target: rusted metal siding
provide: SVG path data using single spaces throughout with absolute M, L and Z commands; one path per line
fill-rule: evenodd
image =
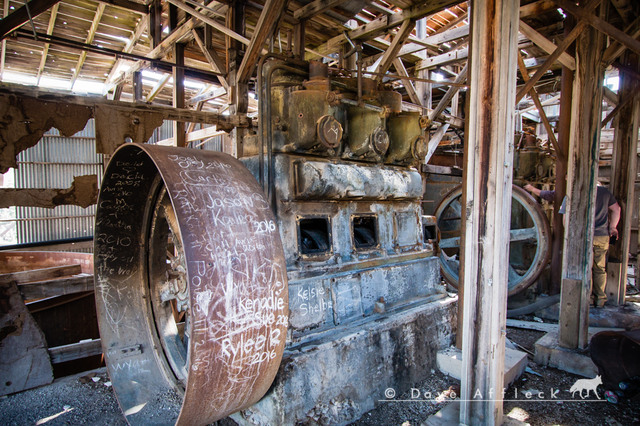
M 36 145 L 18 155 L 18 168 L 15 173 L 15 188 L 67 188 L 71 186 L 74 176 L 96 174 L 100 181 L 103 171 L 102 155 L 95 153 L 95 129 L 93 120 L 90 120 L 84 130 L 71 137 L 62 137 L 56 129 L 50 129 Z M 85 209 L 77 206 L 65 205 L 50 209 L 31 207 L 16 207 L 17 244 L 79 238 L 93 235 L 95 205 Z

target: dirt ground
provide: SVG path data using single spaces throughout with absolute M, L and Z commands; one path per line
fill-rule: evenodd
M 640 425 L 640 400 L 622 400 L 616 405 L 590 396 L 587 400 L 558 402 L 550 399 L 553 390 L 558 390 L 557 399 L 570 397 L 569 388 L 581 377 L 551 368 L 544 368 L 529 360 L 529 368 L 534 372 L 527 372 L 511 386 L 505 395 L 504 414 L 533 426 L 544 425 Z M 51 385 L 0 398 L 0 422 L 4 425 L 30 425 L 37 424 L 58 425 L 79 424 L 102 425 L 127 425 L 119 408 L 105 370 L 100 369 L 92 372 L 57 380 Z M 459 381 L 434 370 L 429 380 L 416 386 L 422 396 L 418 400 L 409 392 L 395 397 L 393 402 L 382 402 L 379 407 L 363 416 L 353 425 L 420 425 L 431 415 L 443 408 L 447 402 L 439 402 L 435 400 L 438 395 L 447 390 L 459 391 Z M 509 328 L 507 332 L 508 339 L 533 352 L 534 343 L 545 333 L 534 331 Z M 228 426 L 234 422 L 227 420 L 221 423 Z M 428 392 L 432 398 L 424 398 Z M 543 401 L 537 399 L 542 393 Z M 603 396 L 600 389 L 599 396 Z

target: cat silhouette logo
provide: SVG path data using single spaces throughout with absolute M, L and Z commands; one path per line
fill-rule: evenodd
M 598 375 L 594 378 L 590 379 L 578 379 L 570 389 L 573 398 L 576 392 L 579 392 L 580 398 L 584 399 L 588 397 L 591 390 L 593 390 L 593 392 L 598 399 L 600 398 L 597 392 L 597 386 L 603 383 L 600 375 Z M 585 396 L 583 396 L 583 391 L 587 392 Z

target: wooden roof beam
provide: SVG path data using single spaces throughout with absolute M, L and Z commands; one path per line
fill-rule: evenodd
M 33 19 L 50 8 L 60 1 L 58 0 L 32 0 L 27 3 L 7 16 L 0 20 L 0 39 L 4 39 L 9 34 L 29 21 L 29 14 L 32 20 Z
M 550 55 L 544 63 L 524 86 L 519 89 L 516 95 L 516 104 L 518 103 L 550 68 L 557 58 L 573 43 L 588 24 L 587 21 L 581 19 L 571 31 L 558 46 L 554 52 Z M 590 0 L 583 8 L 588 14 L 597 7 L 601 0 Z
M 272 37 L 275 31 L 280 17 L 286 8 L 288 0 L 267 0 L 254 30 L 253 36 L 237 72 L 237 82 L 241 84 L 249 81 L 257 62 L 259 56 L 263 50 L 263 46 L 268 39 Z
M 519 26 L 520 32 L 540 48 L 549 54 L 552 54 L 557 49 L 556 45 L 534 29 L 521 20 L 520 19 Z M 558 62 L 565 66 L 571 70 L 575 70 L 575 60 L 572 56 L 565 52 L 562 52 L 558 58 Z
M 116 7 L 130 11 L 136 12 L 142 15 L 147 15 L 149 10 L 147 5 L 128 0 L 96 0 L 100 3 Z
M 411 101 L 412 102 L 417 105 L 422 106 L 422 104 L 414 86 L 412 81 L 408 78 L 409 75 L 402 61 L 398 56 L 393 60 L 393 64 L 398 74 L 403 77 L 407 77 L 406 79 L 402 79 L 403 84 L 408 94 Z
M 609 66 L 627 49 L 624 45 L 615 41 L 606 48 L 603 57 L 603 62 L 607 68 Z M 630 34 L 631 38 L 638 39 L 640 36 L 640 15 L 630 25 L 625 28 L 624 32 Z
M 85 42 L 87 44 L 92 44 L 98 27 L 106 6 L 104 3 L 99 3 Z M 72 90 L 83 66 L 87 56 L 87 51 L 83 50 L 80 55 L 72 78 L 70 82 L 70 87 Z
M 415 21 L 411 19 L 407 19 L 402 24 L 396 35 L 394 37 L 390 47 L 385 51 L 377 68 L 376 71 L 383 74 L 386 73 L 391 66 L 393 62 L 404 43 L 408 38 L 415 26 Z M 381 81 L 383 77 L 379 76 L 377 81 Z
M 419 19 L 433 13 L 441 11 L 447 7 L 458 3 L 460 0 L 436 0 L 426 3 L 421 3 L 396 14 L 382 16 L 366 24 L 348 32 L 348 37 L 352 40 L 367 40 L 373 38 L 389 29 L 399 26 L 403 22 L 408 19 Z M 314 49 L 314 51 L 324 55 L 338 51 L 341 46 L 348 42 L 347 35 L 342 34 L 331 39 Z M 307 55 L 307 59 L 312 59 L 318 55 L 313 54 Z
M 251 41 L 245 37 L 235 32 L 228 28 L 224 25 L 204 14 L 180 0 L 168 0 L 166 1 L 174 5 L 183 10 L 194 17 L 202 21 L 235 40 L 236 40 L 246 45 L 250 45 Z
M 135 29 L 134 32 L 125 45 L 123 52 L 126 53 L 131 53 L 144 32 L 146 31 L 149 19 L 149 15 L 142 16 Z M 122 59 L 117 59 L 114 64 L 105 81 L 105 84 L 109 86 L 115 77 L 115 74 L 123 61 Z
M 204 39 L 204 35 L 197 29 L 193 29 L 192 34 L 194 39 L 206 58 L 211 67 L 214 72 L 222 74 L 226 74 L 226 69 L 225 65 L 213 49 L 208 48 L 205 44 Z M 229 85 L 225 76 L 220 75 L 218 79 L 220 83 L 225 89 L 228 93 L 229 89 Z
M 1 79 L 4 73 L 6 54 L 6 39 L 3 39 L 1 43 L 0 58 L 0 79 Z M 3 3 L 3 16 L 2 14 L 3 19 L 7 17 L 9 13 L 9 2 L 10 1 L 6 0 Z
M 154 86 L 149 93 L 146 98 L 146 102 L 152 102 L 166 85 L 169 80 L 170 80 L 171 76 L 170 74 L 164 74 L 161 78 Z
M 627 34 L 623 31 L 615 27 L 604 20 L 594 15 L 589 11 L 585 10 L 576 6 L 568 0 L 557 0 L 559 6 L 573 15 L 577 18 L 584 20 L 595 29 L 611 37 L 628 48 L 640 54 L 640 41 L 635 39 Z
M 316 0 L 296 10 L 293 14 L 294 19 L 299 20 L 297 21 L 308 19 L 319 14 L 344 2 L 344 0 Z
M 51 43 L 45 43 L 42 54 L 41 61 L 38 68 L 36 78 L 36 85 L 39 85 L 43 70 L 45 66 L 49 48 Z M 59 7 L 59 3 L 56 3 L 52 8 L 47 30 L 47 34 L 52 35 L 55 24 Z M 8 0 L 5 2 L 8 3 Z

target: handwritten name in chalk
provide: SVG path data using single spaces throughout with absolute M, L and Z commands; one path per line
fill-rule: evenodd
M 255 338 L 248 338 L 243 334 L 238 335 L 237 338 L 227 337 L 221 340 L 221 350 L 223 357 L 237 359 L 251 358 L 249 364 L 255 364 L 264 362 L 271 359 L 275 358 L 276 354 L 275 350 L 270 349 L 280 344 L 281 330 L 276 328 L 270 331 L 268 338 L 261 334 Z
M 185 169 L 199 169 L 210 170 L 212 169 L 229 170 L 231 169 L 231 165 L 223 162 L 215 161 L 204 161 L 200 159 L 193 156 L 170 155 L 166 158 L 176 163 L 180 168 Z
M 241 299 L 238 304 L 241 312 L 246 313 L 250 313 L 263 311 L 267 310 L 272 311 L 276 310 L 281 311 L 285 308 L 283 298 L 278 297 L 273 294 L 265 298 L 250 299 L 252 298 Z
M 97 242 L 103 244 L 110 246 L 129 247 L 132 243 L 132 238 L 127 236 L 123 236 L 101 233 L 96 237 Z

